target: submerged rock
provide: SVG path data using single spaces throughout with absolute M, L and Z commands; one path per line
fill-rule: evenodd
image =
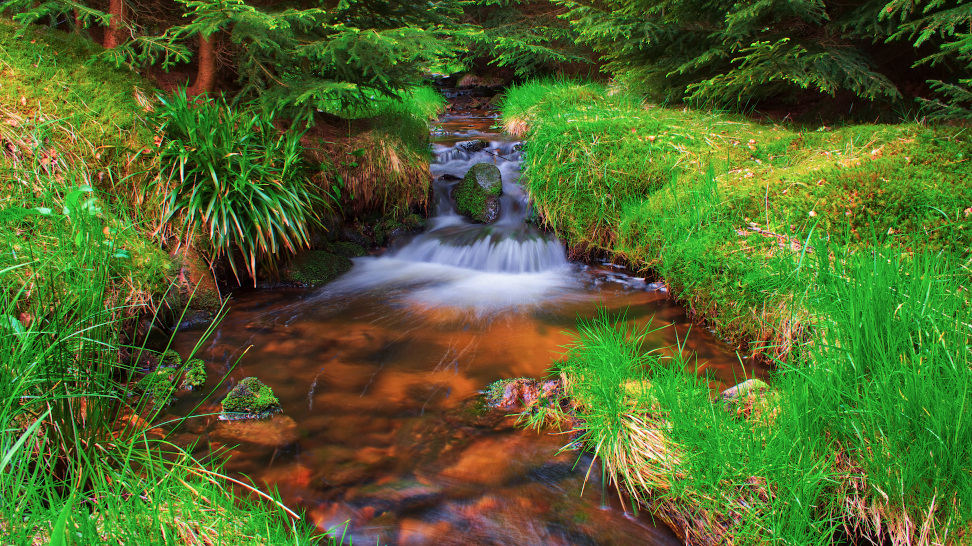
M 555 380 L 546 380 L 542 381 L 528 378 L 513 378 L 496 381 L 488 385 L 485 393 L 488 404 L 492 407 L 503 409 L 519 411 L 530 408 L 538 403 L 544 404 L 557 401 L 560 397 L 560 383 Z
M 484 223 L 492 223 L 499 217 L 499 197 L 502 193 L 502 180 L 500 170 L 494 165 L 490 163 L 479 163 L 472 166 L 463 178 L 452 191 L 452 197 L 456 204 L 456 211 L 461 214 L 477 222 Z
M 222 411 L 219 418 L 221 420 L 263 419 L 283 411 L 277 398 L 266 384 L 254 377 L 247 377 L 234 387 L 222 402 Z
M 295 444 L 300 438 L 300 430 L 296 422 L 291 417 L 283 415 L 276 415 L 266 420 L 252 421 L 231 420 L 218 422 L 211 433 L 213 438 L 230 444 L 245 443 L 269 447 L 281 447 Z

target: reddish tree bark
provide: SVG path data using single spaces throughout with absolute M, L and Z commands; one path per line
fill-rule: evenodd
M 198 53 L 198 69 L 195 81 L 188 91 L 188 94 L 193 96 L 213 92 L 215 85 L 215 72 L 216 74 L 215 60 L 214 35 L 210 35 L 206 36 L 200 35 L 200 45 Z
M 111 49 L 121 44 L 124 40 L 125 1 L 126 0 L 109 0 L 109 13 L 110 17 L 108 29 L 106 30 L 103 42 L 103 46 L 107 49 Z

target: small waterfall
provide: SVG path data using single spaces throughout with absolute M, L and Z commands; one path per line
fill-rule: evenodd
M 566 258 L 563 244 L 555 237 L 526 222 L 530 210 L 527 193 L 519 183 L 521 155 L 519 142 L 502 139 L 498 133 L 489 133 L 490 118 L 464 116 L 463 121 L 472 123 L 477 129 L 460 132 L 436 131 L 439 141 L 433 144 L 434 159 L 430 167 L 434 180 L 433 184 L 435 215 L 429 219 L 429 230 L 399 243 L 379 257 L 356 258 L 353 270 L 324 289 L 324 295 L 354 291 L 382 291 L 386 297 L 425 307 L 451 307 L 472 308 L 477 311 L 496 311 L 522 306 L 531 306 L 565 296 L 578 282 Z M 483 162 L 494 163 L 502 175 L 503 194 L 500 198 L 500 215 L 495 223 L 487 225 L 474 223 L 456 212 L 450 196 L 451 190 L 473 165 Z M 457 137 L 483 139 L 470 142 L 457 141 Z
M 467 151 L 461 143 L 453 146 L 437 145 L 435 159 L 430 168 L 435 180 L 436 216 L 432 218 L 430 230 L 416 237 L 403 246 L 389 251 L 388 256 L 406 261 L 434 263 L 485 272 L 518 274 L 540 272 L 564 268 L 567 263 L 563 246 L 553 235 L 547 234 L 524 222 L 529 211 L 528 195 L 518 183 L 521 154 L 518 143 L 495 141 L 478 151 Z M 503 182 L 503 194 L 500 199 L 500 217 L 493 225 L 476 224 L 456 214 L 450 195 L 451 190 L 473 165 L 482 162 L 494 163 L 499 167 Z

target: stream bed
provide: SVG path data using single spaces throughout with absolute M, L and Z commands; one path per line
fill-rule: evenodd
M 587 265 L 567 261 L 562 243 L 524 221 L 530 208 L 519 182 L 519 145 L 495 131 L 488 111 L 443 116 L 433 134 L 436 212 L 426 233 L 398 239 L 382 256 L 356 258 L 354 268 L 332 283 L 317 289 L 251 290 L 234 293 L 230 312 L 210 337 L 200 343 L 201 331 L 182 331 L 173 347 L 186 356 L 199 343 L 197 355 L 207 361 L 211 379 L 205 391 L 184 395 L 169 408 L 173 415 L 211 414 L 235 382 L 255 375 L 273 388 L 285 411 L 265 422 L 217 421 L 212 415 L 190 418 L 173 439 L 184 444 L 198 439 L 197 454 L 229 451 L 226 471 L 244 474 L 263 487 L 278 489 L 285 503 L 300 508 L 322 529 L 345 529 L 356 544 L 605 544 L 676 545 L 678 537 L 643 511 L 637 517 L 624 509 L 613 490 L 602 500 L 599 466 L 585 453 L 559 450 L 569 441 L 567 436 L 516 428 L 515 417 L 482 412 L 479 394 L 492 380 L 544 376 L 562 355 L 578 318 L 593 318 L 601 307 L 641 325 L 667 326 L 649 335 L 650 345 L 665 348 L 688 336 L 687 346 L 716 388 L 726 388 L 745 374 L 733 350 L 701 328 L 691 328 L 684 309 L 671 302 L 663 287 L 610 265 Z M 452 211 L 447 192 L 473 163 L 494 161 L 502 172 L 504 189 L 499 220 L 489 227 L 471 223 Z M 475 152 L 462 142 L 480 139 L 488 144 Z

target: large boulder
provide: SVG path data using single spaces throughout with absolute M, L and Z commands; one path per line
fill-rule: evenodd
M 495 165 L 488 163 L 479 163 L 472 166 L 464 177 L 452 190 L 452 197 L 456 205 L 457 212 L 477 222 L 489 224 L 493 222 L 499 217 L 499 197 L 502 193 L 501 173 Z

